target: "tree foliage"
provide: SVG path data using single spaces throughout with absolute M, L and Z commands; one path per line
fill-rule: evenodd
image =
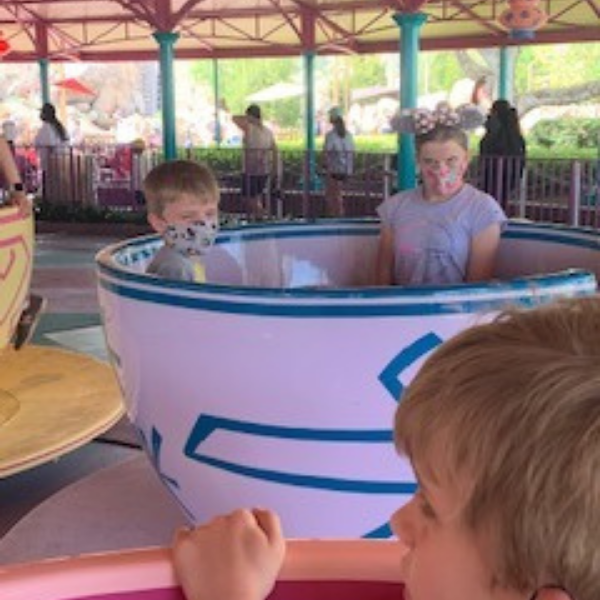
M 522 115 L 538 106 L 576 103 L 600 97 L 600 44 L 566 44 L 549 46 L 528 46 L 510 50 L 515 53 L 513 78 L 516 104 Z M 318 56 L 315 60 L 315 73 L 318 104 L 327 107 L 337 103 L 347 110 L 351 102 L 352 91 L 361 88 L 390 86 L 390 65 L 399 72 L 398 57 L 391 55 L 362 55 L 358 56 Z M 239 113 L 245 109 L 250 95 L 277 83 L 283 82 L 303 84 L 303 66 L 301 58 L 278 58 L 280 59 L 224 60 L 218 62 L 220 95 L 230 112 Z M 496 89 L 499 67 L 499 50 L 491 49 L 423 53 L 420 65 L 420 93 L 449 91 L 458 80 L 466 77 L 475 80 L 485 75 Z M 302 127 L 304 105 L 303 96 L 261 103 L 266 116 L 284 127 Z M 194 77 L 212 90 L 214 61 L 205 60 L 192 63 L 191 71 Z

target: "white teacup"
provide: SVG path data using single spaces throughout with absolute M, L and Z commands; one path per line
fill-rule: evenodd
M 600 248 L 597 232 L 549 226 L 511 223 L 503 237 L 495 282 L 445 287 L 371 288 L 379 225 L 372 220 L 262 225 L 222 231 L 206 262 L 208 284 L 192 284 L 162 280 L 143 272 L 161 243 L 154 237 L 131 240 L 105 249 L 97 256 L 100 298 L 108 346 L 125 395 L 128 412 L 144 438 L 146 448 L 162 480 L 197 522 L 241 506 L 269 507 L 280 512 L 290 537 L 388 537 L 388 517 L 415 489 L 414 477 L 407 462 L 397 457 L 392 442 L 392 415 L 402 392 L 429 353 L 447 338 L 510 305 L 533 306 L 566 296 L 596 293 L 594 273 L 570 268 L 599 269 Z

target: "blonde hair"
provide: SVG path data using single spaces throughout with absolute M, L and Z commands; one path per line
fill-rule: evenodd
M 397 448 L 430 477 L 447 482 L 466 481 L 469 487 L 461 516 L 468 529 L 492 541 L 491 563 L 495 574 L 491 583 L 523 592 L 550 584 L 564 587 L 576 600 L 598 600 L 600 596 L 600 297 L 591 297 L 564 301 L 535 310 L 506 312 L 493 322 L 468 329 L 444 344 L 428 359 L 400 402 L 394 423 Z M 441 461 L 433 465 L 434 455 Z M 444 451 L 433 454 L 434 447 Z
M 166 206 L 179 200 L 183 194 L 188 194 L 197 198 L 200 203 L 219 202 L 220 192 L 217 180 L 211 169 L 204 164 L 186 160 L 176 160 L 162 163 L 152 169 L 145 179 L 143 186 L 146 199 L 148 213 L 161 216 Z

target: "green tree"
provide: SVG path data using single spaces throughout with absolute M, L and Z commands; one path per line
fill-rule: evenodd
M 274 84 L 281 82 L 289 82 L 299 80 L 301 72 L 300 61 L 296 58 L 279 58 L 275 59 L 235 60 L 218 60 L 219 84 L 220 98 L 224 101 L 228 110 L 234 114 L 243 113 L 248 104 L 248 96 Z M 292 126 L 297 120 L 300 102 L 298 97 L 283 101 L 260 103 L 267 118 L 275 121 L 283 126 Z M 214 61 L 194 61 L 191 67 L 191 75 L 198 81 L 212 89 Z

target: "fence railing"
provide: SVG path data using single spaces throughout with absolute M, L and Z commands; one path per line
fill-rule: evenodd
M 17 161 L 27 188 L 48 203 L 99 208 L 117 211 L 140 212 L 145 210 L 142 188 L 143 177 L 163 158 L 157 149 L 140 150 L 128 145 L 88 145 L 55 150 L 49 148 L 42 167 L 41 162 L 29 148 L 17 148 Z M 475 157 L 469 166 L 468 180 L 496 198 L 510 217 L 593 227 L 600 227 L 600 160 L 534 159 L 523 160 L 519 157 Z M 262 194 L 267 216 L 272 218 L 315 217 L 326 216 L 324 160 L 318 152 L 311 165 L 307 154 L 299 151 L 285 151 L 280 153 L 282 168 L 278 179 L 269 177 Z M 396 173 L 394 155 L 375 153 L 357 153 L 354 158 L 353 171 L 342 184 L 345 212 L 348 217 L 374 216 L 378 205 L 395 190 Z M 248 207 L 242 196 L 243 150 L 228 148 L 222 150 L 190 148 L 182 151 L 182 158 L 207 162 L 216 174 L 222 191 L 221 207 L 223 211 L 245 218 Z

